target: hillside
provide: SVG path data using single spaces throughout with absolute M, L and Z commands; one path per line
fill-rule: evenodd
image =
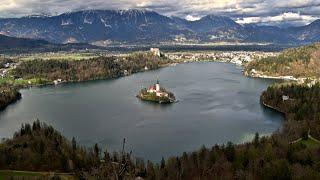
M 42 40 L 29 39 L 23 38 L 17 38 L 5 36 L 0 34 L 0 46 L 1 50 L 3 48 L 37 48 L 51 44 L 49 42 Z
M 302 27 L 298 27 L 292 28 L 287 29 L 289 33 L 290 34 L 291 34 L 299 39 L 299 40 L 309 42 L 316 42 L 320 41 L 320 35 L 319 37 L 320 29 L 320 20 L 318 19 L 310 24 Z
M 97 161 L 93 154 L 90 156 L 89 152 L 82 148 L 77 146 L 76 142 L 71 142 L 50 126 L 37 121 L 32 124 L 23 124 L 20 130 L 14 134 L 13 138 L 3 141 L 0 145 L 0 169 L 28 170 L 31 171 L 46 171 L 50 170 L 60 172 L 68 172 L 74 169 L 87 168 L 93 165 Z
M 246 66 L 246 70 L 248 74 L 252 73 L 252 72 L 256 71 L 256 74 L 260 74 L 272 76 L 293 76 L 297 78 L 299 77 L 303 77 L 320 78 L 320 43 L 315 43 L 317 44 L 290 49 L 284 51 L 279 55 L 275 57 L 270 57 L 259 60 L 253 61 Z
M 18 18 L 6 18 L 0 19 L 0 34 L 16 37 L 26 38 L 41 39 L 55 43 L 90 43 L 105 46 L 111 44 L 134 43 L 138 43 L 177 42 L 191 42 L 195 43 L 202 42 L 218 42 L 222 41 L 237 42 L 255 42 L 287 44 L 295 44 L 315 42 L 319 39 L 320 34 L 319 25 L 319 20 L 309 25 L 299 27 L 281 28 L 270 26 L 244 25 L 239 24 L 230 18 L 223 16 L 207 15 L 196 21 L 189 21 L 176 17 L 168 17 L 153 11 L 141 10 L 131 10 L 90 10 L 67 13 L 55 16 L 30 16 Z
M 84 44 L 59 44 L 51 43 L 45 40 L 37 39 L 21 38 L 11 37 L 3 35 L 0 34 L 0 53 L 6 53 L 10 52 L 15 53 L 24 53 L 37 52 L 58 51 L 65 51 L 75 49 L 81 50 L 82 49 L 88 49 L 86 48 L 93 49 L 97 49 L 98 47 L 91 45 L 83 43 Z
M 20 99 L 21 97 L 21 95 L 16 88 L 13 88 L 8 85 L 4 85 L 0 83 L 0 110 L 3 110 L 7 105 L 12 103 Z
M 18 67 L 11 72 L 16 77 L 23 78 L 24 80 L 33 79 L 37 79 L 41 78 L 51 82 L 57 79 L 61 79 L 67 82 L 76 82 L 92 80 L 103 79 L 110 79 L 124 76 L 143 71 L 145 71 L 145 67 L 151 70 L 154 69 L 158 69 L 162 65 L 168 63 L 167 60 L 153 55 L 140 53 L 136 53 L 131 55 L 124 58 L 112 57 L 99 57 L 88 59 L 74 61 L 70 60 L 39 60 L 23 61 Z

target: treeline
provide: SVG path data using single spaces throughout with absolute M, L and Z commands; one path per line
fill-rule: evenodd
M 276 134 L 269 138 L 261 137 L 257 134 L 252 142 L 240 145 L 235 145 L 230 142 L 225 145 L 216 145 L 211 148 L 202 147 L 199 151 L 188 153 L 184 153 L 179 157 L 172 157 L 165 160 L 163 158 L 159 164 L 133 158 L 130 153 L 126 153 L 118 152 L 110 153 L 106 150 L 101 150 L 97 144 L 93 148 L 87 149 L 79 146 L 74 138 L 70 142 L 50 126 L 37 121 L 32 124 L 24 124 L 20 130 L 14 134 L 13 139 L 6 140 L 0 144 L 0 169 L 39 171 L 72 172 L 76 177 L 86 179 L 90 178 L 97 179 L 134 179 L 138 177 L 151 180 L 178 179 L 176 180 L 191 179 L 290 179 L 295 179 L 320 179 L 320 163 L 319 148 L 309 148 L 305 145 L 300 143 L 294 144 L 289 144 L 287 139 L 283 138 L 281 134 Z
M 10 104 L 20 99 L 21 97 L 21 95 L 17 88 L 15 88 L 11 86 L 6 84 L 2 84 L 0 87 L 0 110 L 2 110 Z
M 320 43 L 286 50 L 278 56 L 274 57 L 269 57 L 259 60 L 255 60 L 251 62 L 246 66 L 246 71 L 250 71 L 253 69 L 262 72 L 266 75 L 270 75 L 277 76 L 279 75 L 284 76 L 288 75 L 296 77 L 320 77 L 320 72 L 318 67 L 320 66 Z
M 260 137 L 257 133 L 254 139 L 251 143 L 247 143 L 242 145 L 235 145 L 230 142 L 225 145 L 216 145 L 211 148 L 202 147 L 199 151 L 188 153 L 184 153 L 179 157 L 171 157 L 166 160 L 163 158 L 159 164 L 155 164 L 149 161 L 145 162 L 140 160 L 129 161 L 126 172 L 121 176 L 127 179 L 134 179 L 139 176 L 144 179 L 153 180 L 178 179 L 176 180 L 193 179 L 209 180 L 214 179 L 291 179 L 295 178 L 320 179 L 319 167 L 320 159 L 318 152 L 319 149 L 311 149 L 302 144 L 294 144 L 290 145 L 287 140 L 282 138 L 281 135 L 275 135 L 270 138 Z M 112 163 L 123 163 L 120 159 L 106 155 L 104 160 L 111 163 L 103 163 L 98 174 L 101 179 L 117 179 L 113 169 Z
M 155 173 L 157 174 L 153 175 L 152 171 L 147 174 L 146 179 L 230 179 L 291 179 L 295 178 L 299 179 L 303 178 L 312 179 L 319 179 L 320 175 L 318 169 L 319 160 L 318 149 L 309 149 L 305 146 L 301 144 L 296 144 L 290 145 L 287 141 L 276 135 L 269 139 L 267 138 L 260 138 L 256 135 L 255 140 L 251 143 L 236 146 L 231 143 L 223 146 L 215 146 L 209 149 L 203 148 L 196 152 L 189 154 L 185 153 L 180 157 L 174 157 L 170 158 L 166 161 L 162 161 L 161 165 L 156 167 Z
M 149 69 L 157 69 L 159 65 L 163 64 L 167 62 L 166 60 L 149 54 L 141 53 L 137 53 L 124 57 L 101 57 L 84 60 L 73 61 L 69 60 L 39 60 L 25 61 L 20 64 L 12 73 L 17 78 L 29 79 L 42 78 L 51 81 L 58 79 L 61 79 L 65 81 L 82 81 L 102 79 L 106 79 L 119 77 L 142 71 L 146 67 Z
M 94 150 L 88 150 L 82 147 L 78 147 L 75 141 L 70 142 L 52 127 L 38 121 L 37 121 L 32 124 L 23 124 L 20 130 L 14 134 L 14 137 L 3 141 L 0 146 L 0 169 L 28 170 L 31 171 L 48 171 L 69 172 L 78 169 L 83 169 L 85 170 L 95 166 L 100 160 L 95 154 Z
M 319 83 L 311 87 L 306 86 L 308 85 L 287 84 L 283 84 L 271 86 L 261 95 L 261 101 L 278 109 L 286 114 L 286 118 L 288 122 L 285 124 L 284 133 L 288 136 L 292 138 L 296 138 L 300 136 L 304 132 L 310 130 L 312 135 L 320 140 L 320 85 Z

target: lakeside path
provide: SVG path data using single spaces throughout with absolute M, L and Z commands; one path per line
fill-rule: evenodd
M 267 104 L 262 100 L 261 101 L 262 105 L 264 105 L 266 107 L 276 111 L 285 115 L 286 115 L 286 113 L 277 108 Z

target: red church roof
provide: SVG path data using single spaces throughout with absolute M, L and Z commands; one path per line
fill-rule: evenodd
M 155 86 L 151 86 L 150 85 L 149 90 L 156 90 L 156 87 Z

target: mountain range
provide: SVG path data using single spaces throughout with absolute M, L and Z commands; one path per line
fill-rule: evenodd
M 184 19 L 176 17 L 168 17 L 153 11 L 141 10 L 87 10 L 82 11 L 67 13 L 55 16 L 30 16 L 18 18 L 4 18 L 0 19 L 0 34 L 15 37 L 23 38 L 42 39 L 52 43 L 90 43 L 96 45 L 104 46 L 117 43 L 146 43 L 169 42 L 217 42 L 221 41 L 234 42 L 251 42 L 264 43 L 287 44 L 305 44 L 320 41 L 320 19 L 306 26 L 282 28 L 274 26 L 260 26 L 252 24 L 242 25 L 237 23 L 229 17 L 209 15 L 202 18 L 196 21 L 188 21 Z

